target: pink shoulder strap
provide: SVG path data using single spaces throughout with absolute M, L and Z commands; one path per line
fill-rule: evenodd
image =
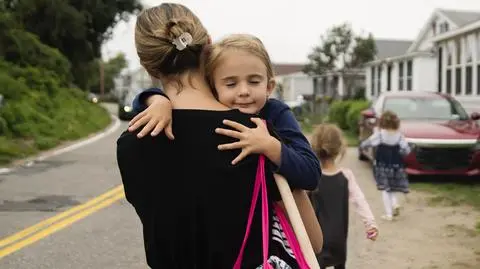
M 268 262 L 269 238 L 269 222 L 268 201 L 266 183 L 264 165 L 265 167 L 265 157 L 261 154 L 259 158 L 256 176 L 251 204 L 247 224 L 245 235 L 240 249 L 239 254 L 233 267 L 233 269 L 240 269 L 242 263 L 244 251 L 249 235 L 256 205 L 258 198 L 259 193 L 261 190 L 262 198 L 261 204 L 262 208 L 262 237 L 263 245 L 262 243 L 263 253 L 263 268 L 268 269 L 273 269 Z

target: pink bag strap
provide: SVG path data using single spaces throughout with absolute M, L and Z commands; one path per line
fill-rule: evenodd
M 288 220 L 281 207 L 277 204 L 275 204 L 274 209 L 286 238 L 293 252 L 300 269 L 310 269 L 310 267 L 306 260 L 300 247 L 300 245 L 292 228 Z
M 252 199 L 250 210 L 248 218 L 246 230 L 240 251 L 236 261 L 232 269 L 240 269 L 243 258 L 244 252 L 249 235 L 259 193 L 261 192 L 262 196 L 262 206 L 262 238 L 263 244 L 262 243 L 263 252 L 263 268 L 268 269 L 272 269 L 268 261 L 269 237 L 269 221 L 268 202 L 266 182 L 265 175 L 265 157 L 260 154 L 257 170 Z

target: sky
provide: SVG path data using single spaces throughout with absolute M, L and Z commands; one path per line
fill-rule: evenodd
M 356 32 L 365 34 L 372 33 L 375 38 L 382 38 L 406 40 L 414 40 L 435 8 L 457 10 L 480 11 L 480 0 L 404 0 L 400 1 L 384 0 L 335 0 L 331 1 L 311 0 L 188 0 L 178 1 L 172 0 L 167 2 L 182 3 L 191 9 L 200 19 L 212 37 L 213 41 L 232 33 L 247 33 L 255 35 L 263 41 L 274 63 L 306 63 L 308 55 L 314 46 L 320 44 L 320 38 L 330 27 L 346 22 L 350 23 Z M 126 53 L 130 70 L 140 67 L 134 44 L 134 31 L 135 19 L 133 15 L 127 23 L 121 22 L 115 27 L 112 39 L 104 45 L 102 50 L 105 60 L 120 52 Z M 146 6 L 158 5 L 167 1 L 143 0 L 142 3 Z

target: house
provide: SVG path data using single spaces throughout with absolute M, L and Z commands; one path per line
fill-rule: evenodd
M 360 69 L 352 69 L 341 72 L 337 71 L 328 72 L 319 76 L 315 77 L 316 84 L 315 88 L 317 89 L 316 95 L 321 96 L 328 96 L 338 98 L 353 97 L 359 89 L 365 89 L 365 74 L 364 70 Z
M 459 11 L 435 9 L 414 40 L 376 40 L 377 48 L 377 54 L 375 60 L 365 64 L 366 96 L 370 100 L 385 91 L 427 91 L 448 93 L 460 100 L 464 100 L 474 98 L 480 100 L 479 69 L 480 61 L 480 12 Z
M 273 64 L 274 71 L 275 75 L 275 79 L 277 83 L 278 87 L 274 92 L 271 97 L 281 99 L 286 103 L 291 106 L 295 106 L 301 98 L 298 96 L 312 95 L 314 91 L 313 88 L 314 84 L 313 82 L 313 78 L 302 72 L 304 64 Z

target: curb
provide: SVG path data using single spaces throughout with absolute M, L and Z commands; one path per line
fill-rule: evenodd
M 18 167 L 29 167 L 35 164 L 35 162 L 39 162 L 58 155 L 75 150 L 82 147 L 95 142 L 109 135 L 115 131 L 120 127 L 121 123 L 118 117 L 112 114 L 110 114 L 112 121 L 109 127 L 103 131 L 94 135 L 90 137 L 78 140 L 67 146 L 56 149 L 49 151 L 41 153 L 38 155 L 22 160 L 17 164 L 16 164 L 11 167 L 0 167 L 0 175 L 2 175 L 14 172 Z

